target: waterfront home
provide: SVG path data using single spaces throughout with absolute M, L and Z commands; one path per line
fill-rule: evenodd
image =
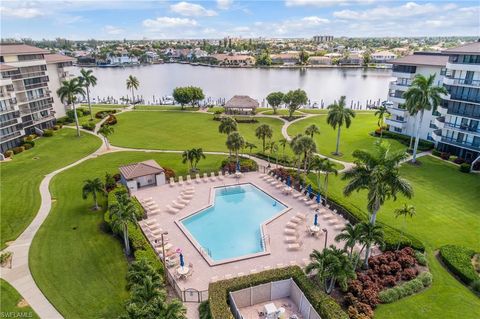
M 137 57 L 136 56 L 132 56 L 125 50 L 121 50 L 123 51 L 118 51 L 114 53 L 109 55 L 107 59 L 109 62 L 109 64 L 117 65 L 128 64 L 138 64 L 139 62 Z
M 224 66 L 251 66 L 255 64 L 255 58 L 249 55 L 238 55 L 218 54 L 211 56 L 217 61 L 219 65 Z
M 396 54 L 393 53 L 389 51 L 379 51 L 381 52 L 376 52 L 371 54 L 372 61 L 375 63 L 384 63 L 389 62 L 397 57 Z
M 251 97 L 244 95 L 234 95 L 225 105 L 225 114 L 254 114 L 256 109 L 259 107 L 259 102 Z
M 288 53 L 272 54 L 271 56 L 272 62 L 273 64 L 290 65 L 294 65 L 299 63 L 300 62 L 299 53 L 297 52 L 291 52 L 293 53 Z
M 330 57 L 322 56 L 313 56 L 308 59 L 308 64 L 313 65 L 330 65 L 332 64 L 332 60 Z

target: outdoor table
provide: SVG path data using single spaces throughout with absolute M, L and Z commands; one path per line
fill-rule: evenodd
M 185 266 L 183 267 L 178 267 L 176 270 L 179 275 L 183 276 L 187 274 L 188 274 L 189 270 L 189 267 Z
M 265 305 L 264 306 L 267 317 L 268 318 L 275 318 L 277 317 L 277 313 L 278 311 L 274 303 L 270 303 Z
M 285 187 L 284 189 L 284 193 L 287 195 L 291 193 L 293 192 L 291 191 L 293 191 L 291 187 Z
M 311 233 L 316 234 L 320 231 L 320 227 L 317 225 L 313 225 L 309 228 L 311 232 Z

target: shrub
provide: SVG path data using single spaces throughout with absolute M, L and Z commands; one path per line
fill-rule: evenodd
M 213 318 L 211 316 L 209 302 L 207 301 L 201 302 L 198 308 L 199 315 L 199 319 L 209 319 Z
M 35 139 L 35 135 L 31 134 L 33 135 L 29 135 L 25 137 L 24 141 L 26 142 L 30 142 L 34 140 Z
M 74 121 L 67 116 L 63 116 L 65 117 L 58 118 L 56 121 L 56 123 L 60 125 L 72 123 Z
M 470 171 L 471 165 L 467 163 L 464 163 L 460 165 L 459 170 L 461 172 L 466 173 L 470 173 Z
M 480 279 L 474 268 L 471 262 L 472 257 L 476 252 L 465 247 L 453 245 L 447 245 L 440 248 L 440 255 L 443 261 L 449 270 L 460 278 L 465 284 L 469 285 L 474 281 Z
M 24 144 L 23 146 L 25 150 L 28 150 L 32 148 L 33 146 L 32 145 L 27 143 L 28 144 Z
M 404 145 L 409 146 L 410 142 L 410 136 L 405 135 L 385 130 L 382 132 L 383 138 L 389 138 L 394 139 L 398 141 Z M 434 143 L 426 140 L 421 139 L 419 140 L 418 149 L 421 151 L 425 151 L 430 150 L 434 148 Z M 378 130 L 378 134 L 376 130 L 374 134 L 380 136 L 380 130 Z
M 480 279 L 477 279 L 471 283 L 471 287 L 475 292 L 480 293 Z
M 25 149 L 25 147 L 23 146 L 19 146 L 14 148 L 13 147 L 13 152 L 14 154 L 18 154 L 24 151 Z
M 433 280 L 433 277 L 431 273 L 429 272 L 424 272 L 420 274 L 419 274 L 417 278 L 417 279 L 421 281 L 425 288 L 431 285 Z
M 110 114 L 115 114 L 116 112 L 116 110 L 114 109 L 112 110 L 108 110 L 100 111 L 95 114 L 95 117 L 99 119 L 103 119 L 104 118 Z
M 115 115 L 111 114 L 109 115 L 108 116 L 108 117 L 102 125 L 102 126 L 105 125 L 115 125 L 117 123 L 117 119 Z
M 67 116 L 71 122 L 74 122 L 75 120 L 74 114 L 75 114 L 73 110 L 68 110 L 66 113 Z M 78 118 L 84 115 L 84 114 L 81 108 L 77 108 L 76 110 L 77 116 Z
M 62 127 L 59 125 L 54 125 L 53 128 L 54 131 L 56 131 L 60 129 Z
M 254 286 L 273 281 L 292 278 L 303 292 L 312 305 L 323 319 L 346 319 L 348 316 L 335 301 L 335 300 L 326 294 L 313 284 L 310 279 L 306 276 L 301 268 L 297 266 L 293 266 L 284 268 L 265 271 L 255 274 L 211 283 L 209 287 L 209 301 L 211 314 L 213 319 L 229 319 L 233 318 L 227 301 L 229 292 L 243 289 L 249 287 Z
M 94 131 L 96 125 L 94 124 L 96 123 L 91 122 L 87 122 L 82 124 L 82 128 L 90 131 Z
M 465 163 L 465 159 L 458 157 L 457 157 L 452 161 L 455 163 L 460 165 L 461 164 Z
M 246 172 L 257 171 L 258 167 L 257 163 L 251 159 L 242 157 L 239 158 L 240 166 L 240 171 L 242 172 Z M 222 161 L 220 168 L 223 172 L 235 173 L 237 165 L 236 160 L 235 158 L 227 158 Z
M 170 168 L 164 167 L 164 172 L 166 181 L 169 181 L 171 177 L 175 178 L 176 174 L 174 170 Z
M 435 157 L 440 157 L 441 153 L 441 152 L 435 149 L 433 150 L 432 151 L 432 155 L 437 156 Z
M 449 160 L 449 159 L 451 155 L 450 153 L 446 152 L 442 152 L 440 155 L 440 157 L 444 160 Z
M 415 257 L 418 263 L 419 264 L 423 266 L 427 266 L 427 260 L 423 252 L 415 251 Z
M 402 298 L 413 294 L 419 292 L 426 287 L 430 286 L 432 282 L 432 275 L 428 272 L 424 272 L 417 278 L 410 281 L 404 283 L 396 287 L 384 290 L 379 293 L 379 298 L 382 303 L 391 303 L 396 301 Z
M 415 268 L 407 268 L 409 269 L 404 269 L 401 274 L 401 279 L 404 280 L 410 280 L 415 278 L 418 272 Z
M 5 157 L 8 158 L 12 158 L 14 154 L 13 150 L 7 150 L 4 154 Z
M 45 129 L 43 133 L 43 136 L 46 137 L 52 137 L 53 135 L 53 130 L 49 129 Z
M 399 290 L 397 289 L 391 288 L 393 289 L 388 289 L 380 292 L 379 294 L 379 298 L 382 304 L 383 303 L 391 303 L 396 301 L 400 299 Z

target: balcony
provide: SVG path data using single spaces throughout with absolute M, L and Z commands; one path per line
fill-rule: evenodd
M 387 108 L 390 113 L 390 114 L 399 116 L 404 117 L 408 111 L 406 109 L 402 108 L 395 107 L 391 106 L 392 107 L 387 107 Z
M 435 126 L 439 129 L 440 129 L 444 128 L 445 124 L 445 117 L 443 116 L 442 116 L 435 118 L 434 121 Z
M 4 114 L 16 111 L 18 111 L 18 109 L 14 107 L 16 106 L 11 105 L 7 106 L 2 106 L 0 109 L 0 114 Z
M 389 87 L 390 90 L 394 90 L 405 91 L 410 87 L 410 84 L 403 81 L 397 81 L 399 80 L 390 82 Z
M 17 131 L 10 133 L 6 135 L 1 135 L 0 138 L 3 141 L 1 142 L 6 142 L 12 139 L 19 137 L 23 135 L 22 131 Z
M 443 83 L 449 85 L 454 85 L 469 86 L 480 87 L 480 80 L 469 80 L 461 78 L 444 77 Z
M 391 126 L 394 127 L 400 128 L 402 129 L 406 127 L 407 122 L 404 120 L 399 120 L 388 118 L 385 121 L 386 124 Z
M 448 123 L 444 123 L 446 129 L 447 128 L 464 133 L 470 133 L 476 135 L 480 135 L 480 127 L 471 127 L 467 125 L 450 123 L 446 122 Z
M 437 142 L 441 142 L 443 143 L 452 145 L 463 148 L 469 149 L 475 151 L 480 151 L 480 144 L 476 143 L 478 144 L 471 143 L 473 142 L 459 141 L 458 139 L 446 137 L 441 137 L 439 141 Z M 435 141 L 435 136 L 434 139 Z
M 442 130 L 440 129 L 439 129 L 432 131 L 432 132 L 431 136 L 433 141 L 437 142 L 441 142 L 442 138 Z
M 46 75 L 46 71 L 35 71 L 37 72 L 22 73 L 15 75 L 11 76 L 12 80 L 24 79 L 28 78 L 41 77 Z
M 18 118 L 15 118 L 13 119 L 1 122 L 0 123 L 0 128 L 4 128 L 10 126 L 18 124 Z

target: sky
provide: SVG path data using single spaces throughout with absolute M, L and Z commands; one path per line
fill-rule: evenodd
M 1 38 L 12 38 L 53 39 L 59 36 L 73 40 L 96 39 L 177 39 L 238 37 L 295 38 L 310 38 L 315 35 L 327 35 L 352 37 L 439 36 L 480 36 L 480 0 L 455 1 L 433 0 L 427 1 L 359 0 L 268 0 L 252 1 L 230 0 L 193 1 L 139 0 L 71 0 L 67 1 L 55 0 L 28 1 L 10 0 L 2 0 L 0 4 L 1 26 Z

